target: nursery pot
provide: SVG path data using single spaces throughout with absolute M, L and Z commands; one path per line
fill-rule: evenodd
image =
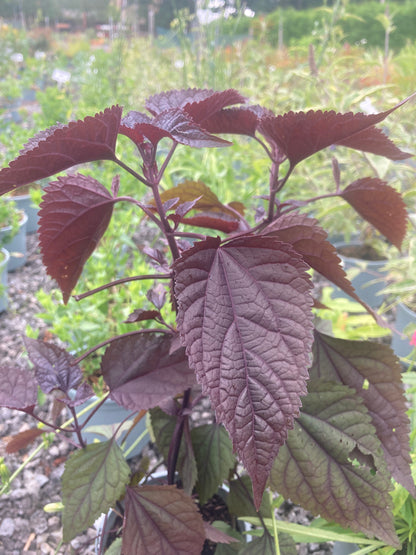
M 20 195 L 8 197 L 8 200 L 14 201 L 18 209 L 25 212 L 27 216 L 26 233 L 33 233 L 37 231 L 38 225 L 38 207 L 33 204 L 32 198 L 30 194 L 23 194 Z
M 0 313 L 6 310 L 8 305 L 7 287 L 8 283 L 8 264 L 10 256 L 8 251 L 4 248 L 0 250 Z
M 345 271 L 351 270 L 352 277 L 351 282 L 358 296 L 372 308 L 376 309 L 380 307 L 384 299 L 383 295 L 379 294 L 385 287 L 385 278 L 388 272 L 382 268 L 386 265 L 386 259 L 378 260 L 368 260 L 354 255 L 355 250 L 358 254 L 363 247 L 363 244 L 358 242 L 350 243 L 338 243 L 334 245 L 336 248 L 340 257 Z M 334 293 L 334 297 L 345 297 L 349 298 L 349 296 L 341 290 L 336 288 Z
M 8 272 L 13 271 L 19 268 L 25 264 L 27 251 L 26 244 L 26 234 L 27 216 L 23 211 L 19 226 L 18 231 L 9 242 L 4 245 L 4 248 L 10 252 L 10 259 L 8 265 Z M 0 244 L 2 238 L 11 232 L 11 226 L 0 228 Z
M 410 344 L 411 337 L 416 328 L 416 312 L 411 309 L 403 303 L 399 302 L 396 308 L 396 315 L 392 338 L 391 346 L 397 356 L 407 358 L 415 347 Z
M 125 409 L 108 397 L 105 401 L 94 414 L 88 422 L 82 432 L 82 436 L 86 443 L 93 443 L 95 440 L 102 441 L 106 439 L 104 435 L 100 434 L 97 430 L 89 430 L 89 428 L 101 426 L 111 426 L 115 432 L 120 423 L 133 413 L 132 411 Z M 124 444 L 123 442 L 123 449 L 127 449 L 135 442 L 136 438 L 146 431 L 146 419 L 142 418 L 130 433 Z M 140 453 L 149 441 L 149 436 L 147 432 L 143 438 L 128 455 L 127 459 L 132 458 Z M 82 404 L 76 407 L 76 411 L 77 415 L 94 401 L 98 399 L 94 396 Z M 79 423 L 82 424 L 93 410 L 92 409 L 78 417 Z M 119 445 L 122 441 L 127 432 L 118 434 L 117 441 Z M 134 416 L 130 420 L 131 423 Z

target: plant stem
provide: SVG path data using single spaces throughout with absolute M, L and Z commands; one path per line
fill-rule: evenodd
M 171 279 L 173 275 L 169 274 L 151 274 L 149 275 L 142 275 L 123 278 L 118 279 L 86 292 L 78 295 L 73 295 L 73 297 L 77 302 L 87 297 L 96 293 L 120 284 L 127 283 L 131 281 L 151 279 Z
M 168 467 L 168 484 L 170 485 L 174 484 L 174 479 L 176 468 L 185 422 L 187 420 L 188 416 L 184 414 L 185 409 L 188 407 L 190 399 L 191 390 L 187 389 L 184 393 L 183 398 L 181 414 L 177 418 L 175 429 L 173 433 L 169 449 L 167 465 Z
M 132 169 L 119 159 L 115 156 L 114 160 L 117 164 L 145 185 L 149 187 L 153 186 L 152 185 L 149 181 L 139 174 Z

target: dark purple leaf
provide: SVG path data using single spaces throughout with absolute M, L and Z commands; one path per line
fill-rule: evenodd
M 125 323 L 134 323 L 147 320 L 153 320 L 161 316 L 159 311 L 155 310 L 136 309 L 132 312 L 124 322 Z
M 66 303 L 81 274 L 84 264 L 94 250 L 105 231 L 110 221 L 115 200 L 105 188 L 97 181 L 91 177 L 76 174 L 64 177 L 59 177 L 57 181 L 50 183 L 46 189 L 39 213 L 39 235 L 43 261 L 50 276 L 56 280 L 62 292 L 64 301 Z
M 166 290 L 165 286 L 160 283 L 158 283 L 147 292 L 146 296 L 149 301 L 160 311 L 163 307 L 166 301 Z
M 25 337 L 24 342 L 30 360 L 34 366 L 35 376 L 40 387 L 45 393 L 49 393 L 54 390 L 58 389 L 68 394 L 70 390 L 77 387 L 82 378 L 82 371 L 80 367 L 74 363 L 74 357 L 63 349 L 51 343 L 46 342 Z
M 0 171 L 0 195 L 8 192 L 18 187 L 55 174 L 75 165 L 96 160 L 113 160 L 115 156 L 115 148 L 122 110 L 120 106 L 114 106 L 96 114 L 93 118 L 89 116 L 82 120 L 71 122 L 67 125 L 59 124 L 36 135 L 25 147 L 17 158 Z
M 272 488 L 285 498 L 289 498 L 314 514 L 364 533 L 369 536 L 376 536 L 388 544 L 398 547 L 400 543 L 395 532 L 391 510 L 392 502 L 389 492 L 392 488 L 391 477 L 387 469 L 370 417 L 362 400 L 353 389 L 337 383 L 311 379 L 308 385 L 308 395 L 304 397 L 301 415 L 290 432 L 286 443 L 280 450 L 272 469 L 270 483 Z
M 183 348 L 170 355 L 171 338 L 165 335 L 149 334 L 139 334 L 124 337 L 112 342 L 105 352 L 102 361 L 102 374 L 111 392 L 110 397 L 119 404 L 128 409 L 135 411 L 152 408 L 156 406 L 165 399 L 171 397 L 192 386 L 195 382 L 194 372 L 190 368 Z
M 365 219 L 369 222 L 393 244 L 400 250 L 402 242 L 406 234 L 407 228 L 407 209 L 402 197 L 397 191 L 378 178 L 374 178 L 366 177 L 353 182 L 342 192 L 341 196 Z
M 362 305 L 376 320 L 381 325 L 385 325 L 384 321 L 364 302 L 359 298 L 341 265 L 341 261 L 334 246 L 327 239 L 327 233 L 320 226 L 316 220 L 305 215 L 297 213 L 289 213 L 283 215 L 263 230 L 262 234 L 272 236 L 284 242 L 291 244 L 293 247 L 311 267 L 340 288 Z
M 307 271 L 308 267 L 291 246 L 270 237 L 244 237 L 221 245 L 220 240 L 211 238 L 184 252 L 174 265 L 175 277 L 175 294 L 178 301 L 178 328 L 186 346 L 189 359 L 205 394 L 209 395 L 218 421 L 224 424 L 232 439 L 234 447 L 252 478 L 255 503 L 258 508 L 273 460 L 284 441 L 301 404 L 300 396 L 305 394 L 311 344 L 312 317 L 311 313 L 310 280 Z
M 59 400 L 66 405 L 70 407 L 74 407 L 78 406 L 82 404 L 93 396 L 94 396 L 94 392 L 90 385 L 84 381 L 77 387 L 75 396 L 73 398 L 69 397 L 60 398 Z
M 31 412 L 37 403 L 37 384 L 33 375 L 30 371 L 18 367 L 0 366 L 0 380 L 1 384 L 0 391 L 0 406 L 12 409 L 25 410 Z
M 358 149 L 369 144 L 369 138 L 375 140 L 374 132 L 370 130 L 364 136 L 360 133 L 370 128 L 382 121 L 392 112 L 409 99 L 407 99 L 389 110 L 378 114 L 365 115 L 361 113 L 354 114 L 351 112 L 343 114 L 332 111 L 323 112 L 319 111 L 300 112 L 296 113 L 292 112 L 273 117 L 265 117 L 260 121 L 258 130 L 275 149 L 288 158 L 292 167 L 304 159 L 321 150 L 333 144 L 345 144 L 352 148 Z M 376 153 L 388 157 L 391 152 L 390 144 L 381 143 L 379 134 L 376 130 L 376 136 L 381 145 Z M 403 157 L 410 157 L 410 154 L 405 156 L 403 152 Z M 366 140 L 363 146 L 363 136 Z
M 407 407 L 401 377 L 401 370 L 400 363 L 389 347 L 381 344 L 364 341 L 350 341 L 332 338 L 316 331 L 315 336 L 313 364 L 311 370 L 311 377 L 337 381 L 355 389 L 357 395 L 362 398 L 372 418 L 373 425 L 381 442 L 389 469 L 395 479 L 405 487 L 413 496 L 416 492 L 410 469 L 409 442 L 410 423 L 406 413 Z
M 338 145 L 344 146 L 371 153 L 383 156 L 392 160 L 404 160 L 414 155 L 403 151 L 398 148 L 381 130 L 374 127 L 369 128 L 356 134 L 349 139 L 337 142 Z
M 187 495 L 175 486 L 150 486 L 128 487 L 125 499 L 125 521 L 122 552 L 137 555 L 195 555 L 201 552 L 205 537 L 205 532 L 202 518 L 192 498 Z
M 227 534 L 221 530 L 212 525 L 205 521 L 204 522 L 204 527 L 206 538 L 215 543 L 224 543 L 226 544 L 235 543 L 239 541 L 238 539 Z
M 218 215 L 214 213 L 202 213 L 194 216 L 181 219 L 181 223 L 184 224 L 211 229 L 224 232 L 225 233 L 230 233 L 237 230 L 239 227 L 239 222 L 234 219 L 232 220 L 224 215 Z

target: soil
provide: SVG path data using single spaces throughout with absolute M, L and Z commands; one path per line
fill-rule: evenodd
M 48 503 L 60 501 L 60 485 L 65 461 L 73 448 L 68 439 L 61 434 L 48 449 L 41 450 L 27 465 L 24 471 L 12 482 L 9 493 L 0 499 L 0 555 L 76 555 L 93 555 L 97 532 L 95 528 L 91 528 L 67 545 L 62 545 L 62 529 L 60 513 L 47 513 L 42 509 Z M 28 235 L 27 264 L 9 275 L 9 307 L 7 312 L 0 314 L 0 366 L 24 366 L 26 363 L 22 339 L 27 325 L 40 330 L 42 335 L 47 331 L 45 325 L 36 315 L 40 310 L 34 294 L 42 287 L 49 291 L 54 285 L 45 272 L 41 262 L 36 235 Z M 6 454 L 7 439 L 11 436 L 35 426 L 33 420 L 21 413 L 0 407 L 0 457 L 4 457 L 9 472 L 13 473 L 34 449 L 33 445 L 21 450 L 16 454 Z M 284 503 L 281 509 L 281 515 L 290 521 L 307 524 L 313 519 L 311 515 L 288 501 Z M 332 548 L 330 544 L 316 544 L 299 545 L 299 555 L 330 555 Z M 138 465 L 140 456 L 128 461 L 133 469 Z M 43 409 L 45 417 L 51 408 L 47 405 Z M 203 407 L 200 416 L 206 418 L 206 407 Z M 152 452 L 148 448 L 146 455 Z

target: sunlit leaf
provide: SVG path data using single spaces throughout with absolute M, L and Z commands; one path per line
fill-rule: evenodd
M 36 439 L 46 431 L 38 428 L 31 428 L 31 429 L 20 432 L 12 436 L 7 440 L 6 449 L 6 453 L 10 454 L 18 452 L 18 451 L 27 447 Z
M 39 237 L 43 260 L 49 275 L 57 281 L 66 303 L 81 274 L 84 265 L 94 250 L 106 230 L 111 218 L 115 200 L 103 185 L 91 177 L 76 174 L 64 177 L 59 177 L 57 181 L 50 183 L 46 189 L 39 213 Z
M 30 140 L 17 158 L 0 171 L 0 195 L 8 192 L 18 187 L 55 174 L 78 164 L 98 160 L 115 159 L 115 147 L 122 110 L 120 106 L 114 106 L 96 114 L 93 118 L 89 116 L 82 120 L 71 122 L 67 125 L 58 124 L 40 133 Z
M 311 311 L 310 282 L 306 265 L 291 246 L 270 237 L 246 237 L 222 244 L 216 239 L 209 239 L 184 252 L 181 258 L 175 262 L 175 294 L 178 301 L 178 325 L 190 362 L 205 393 L 209 396 L 219 422 L 223 423 L 232 438 L 233 446 L 252 478 L 255 503 L 259 507 L 266 481 L 273 460 L 284 441 L 300 406 L 300 396 L 305 393 L 311 343 Z
M 363 218 L 369 222 L 393 244 L 400 250 L 402 242 L 406 234 L 407 228 L 407 212 L 406 205 L 401 195 L 394 189 L 378 178 L 371 178 L 367 177 L 353 182 L 343 191 L 341 195 Z

